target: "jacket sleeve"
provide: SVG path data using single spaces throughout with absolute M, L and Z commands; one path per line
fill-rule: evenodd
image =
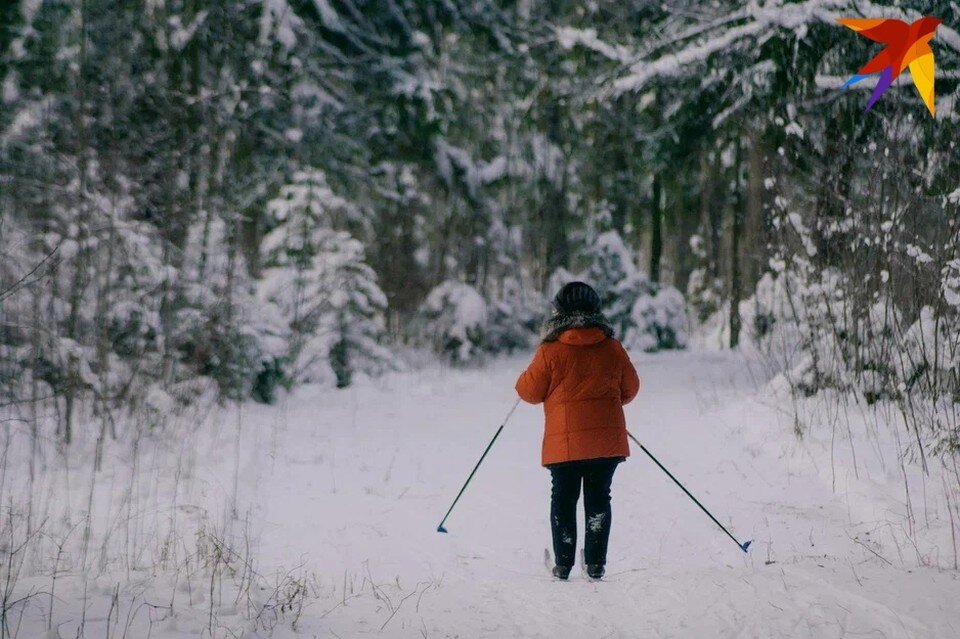
M 637 372 L 631 361 L 625 349 L 621 348 L 623 359 L 623 365 L 621 371 L 621 378 L 620 382 L 621 392 L 621 402 L 625 405 L 631 402 L 637 395 L 641 387 L 641 382 Z
M 543 346 L 539 346 L 531 363 L 518 379 L 515 388 L 521 399 L 532 404 L 537 404 L 545 401 L 550 385 L 550 371 L 544 353 Z

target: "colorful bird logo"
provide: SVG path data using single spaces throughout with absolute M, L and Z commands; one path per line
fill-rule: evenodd
M 911 24 L 895 19 L 855 19 L 839 18 L 839 22 L 869 39 L 887 45 L 884 49 L 867 63 L 842 86 L 847 87 L 873 74 L 880 73 L 880 79 L 875 88 L 865 110 L 869 110 L 902 71 L 908 67 L 915 86 L 931 114 L 935 115 L 934 88 L 935 61 L 929 44 L 942 20 L 931 17 L 922 17 Z

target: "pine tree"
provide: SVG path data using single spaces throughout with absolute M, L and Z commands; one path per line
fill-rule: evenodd
M 435 352 L 442 355 L 455 365 L 462 365 L 475 362 L 482 354 L 486 338 L 488 315 L 487 303 L 481 294 L 470 285 L 452 280 L 448 280 L 435 287 L 428 295 L 421 309 L 418 320 L 419 332 L 422 341 L 429 345 Z
M 323 171 L 308 169 L 294 173 L 293 182 L 281 188 L 280 196 L 269 203 L 270 214 L 276 226 L 264 239 L 265 268 L 259 295 L 269 309 L 266 322 L 260 327 L 267 367 L 279 366 L 288 385 L 305 382 L 334 382 L 339 387 L 349 386 L 356 372 L 376 373 L 391 363 L 391 358 L 380 342 L 385 332 L 386 297 L 378 286 L 376 275 L 365 261 L 363 244 L 343 231 L 336 231 L 331 226 L 332 221 L 348 214 L 355 207 L 331 191 Z
M 365 261 L 363 244 L 344 232 L 334 232 L 327 235 L 321 245 L 323 265 L 318 273 L 330 294 L 323 323 L 332 338 L 332 345 L 329 351 L 330 365 L 336 377 L 336 386 L 341 389 L 350 385 L 356 373 L 376 374 L 393 365 L 393 357 L 382 344 L 385 332 L 384 314 L 387 306 L 387 298 L 378 285 L 376 273 Z

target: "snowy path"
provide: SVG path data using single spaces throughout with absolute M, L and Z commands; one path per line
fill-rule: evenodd
M 246 477 L 255 481 L 255 502 L 264 522 L 258 550 L 261 567 L 283 569 L 299 566 L 316 574 L 312 586 L 319 595 L 300 619 L 300 636 L 478 637 L 960 637 L 960 580 L 955 572 L 905 568 L 899 557 L 875 556 L 868 531 L 884 525 L 879 515 L 897 512 L 896 496 L 877 498 L 875 492 L 836 494 L 816 470 L 817 458 L 793 437 L 788 419 L 752 398 L 756 382 L 734 354 L 689 353 L 634 356 L 644 382 L 643 393 L 627 410 L 629 428 L 739 537 L 756 541 L 745 557 L 639 450 L 618 471 L 613 488 L 614 516 L 607 580 L 589 583 L 576 570 L 570 583 L 552 582 L 543 566 L 543 549 L 548 546 L 548 473 L 538 466 L 542 408 L 521 405 L 448 522 L 449 536 L 435 533 L 436 525 L 513 400 L 512 384 L 527 358 L 504 359 L 481 371 L 432 371 L 397 375 L 347 392 L 300 390 L 281 407 L 243 418 L 257 424 L 264 445 L 251 456 Z

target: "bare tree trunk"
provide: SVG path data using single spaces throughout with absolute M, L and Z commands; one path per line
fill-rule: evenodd
M 89 212 L 87 207 L 86 196 L 89 187 L 88 180 L 86 112 L 86 54 L 87 4 L 86 0 L 81 0 L 80 5 L 79 62 L 77 68 L 77 98 L 79 103 L 77 111 L 77 160 L 79 193 L 78 198 L 79 206 L 77 242 L 79 247 L 74 260 L 74 271 L 70 294 L 70 308 L 66 330 L 67 336 L 70 340 L 77 340 L 80 305 L 85 282 L 86 258 L 88 250 L 85 246 L 89 229 Z M 73 356 L 68 356 L 65 390 L 65 412 L 63 424 L 63 442 L 69 445 L 72 439 L 72 424 L 78 390 L 79 364 Z
M 763 229 L 763 194 L 762 190 L 763 174 L 763 159 L 758 136 L 754 134 L 748 137 L 748 164 L 746 208 L 744 222 L 744 241 L 746 248 L 745 264 L 743 269 L 746 280 L 748 286 L 754 286 L 759 278 L 763 256 L 766 250 Z
M 660 173 L 656 173 L 653 178 L 651 212 L 651 242 L 650 265 L 650 278 L 653 283 L 659 283 L 661 272 L 661 261 L 663 250 L 662 223 L 662 179 Z
M 739 343 L 742 322 L 739 310 L 739 305 L 742 295 L 742 279 L 741 240 L 743 231 L 744 201 L 742 190 L 741 169 L 742 141 L 738 138 L 736 143 L 735 166 L 735 183 L 733 207 L 733 222 L 731 228 L 731 247 L 730 278 L 731 282 L 729 315 L 730 337 L 729 348 L 736 348 Z
M 27 519 L 27 530 L 28 536 L 32 531 L 34 498 L 33 491 L 35 485 L 40 444 L 40 418 L 38 404 L 41 401 L 39 397 L 38 364 L 42 350 L 41 342 L 43 335 L 41 328 L 41 312 L 40 295 L 38 290 L 31 291 L 33 320 L 32 325 L 32 343 L 33 351 L 32 355 L 31 388 L 31 445 L 29 467 L 29 491 Z
M 626 189 L 622 188 L 622 184 L 629 171 L 629 165 L 626 154 L 622 146 L 618 145 L 614 155 L 614 161 L 613 168 L 615 176 L 616 192 L 615 206 L 612 211 L 612 227 L 623 236 L 630 206 L 630 200 Z M 598 180 L 596 197 L 599 202 L 604 196 L 600 182 Z
M 720 150 L 716 149 L 711 164 L 710 171 L 708 201 L 708 213 L 710 244 L 710 273 L 715 282 L 721 277 L 721 258 L 722 248 L 721 244 L 723 220 L 724 203 L 718 201 L 716 194 L 718 189 L 720 162 Z

